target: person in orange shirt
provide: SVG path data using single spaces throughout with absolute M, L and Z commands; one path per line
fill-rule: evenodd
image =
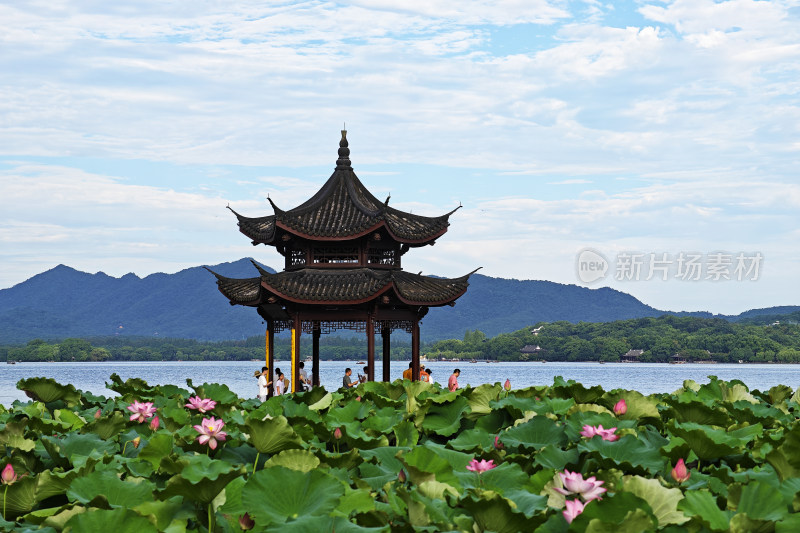
M 412 379 L 412 372 L 413 362 L 410 362 L 408 368 L 409 369 L 404 370 L 402 374 L 402 377 L 405 381 L 405 379 L 410 380 Z
M 426 382 L 430 382 L 430 380 L 429 375 L 427 371 L 425 371 L 425 366 L 421 364 L 420 369 L 420 381 Z

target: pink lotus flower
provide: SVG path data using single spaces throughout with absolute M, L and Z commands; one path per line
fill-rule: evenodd
M 202 399 L 196 396 L 188 399 L 189 403 L 185 404 L 185 408 L 186 407 L 197 410 L 203 414 L 214 409 L 216 405 L 216 401 L 209 399 Z
M 5 467 L 0 474 L 0 481 L 5 485 L 10 485 L 14 483 L 19 479 L 12 465 L 9 462 Z
M 571 472 L 567 470 L 558 474 L 562 481 L 563 488 L 559 487 L 554 489 L 558 492 L 565 495 L 577 494 L 586 502 L 596 499 L 602 499 L 601 496 L 608 490 L 600 486 L 605 482 L 597 479 L 593 476 L 585 480 L 579 472 Z
M 507 379 L 504 384 L 504 388 L 506 391 L 510 391 L 511 390 L 511 386 L 510 379 Z
M 676 482 L 681 483 L 686 481 L 690 478 L 691 474 L 686 467 L 683 457 L 678 461 L 675 467 L 671 471 L 671 475 Z
M 97 420 L 101 418 L 102 414 L 102 411 L 99 407 L 96 412 L 94 414 L 94 418 Z
M 156 414 L 156 416 L 154 416 L 149 425 L 150 429 L 154 431 L 155 431 L 159 428 L 160 424 L 159 418 Z
M 238 521 L 240 528 L 245 531 L 252 530 L 255 525 L 255 523 L 249 515 L 250 514 L 246 513 L 240 517 Z
M 586 438 L 591 438 L 596 435 L 600 435 L 603 440 L 610 441 L 615 441 L 619 439 L 619 436 L 615 434 L 617 427 L 606 429 L 604 429 L 602 425 L 594 426 L 584 425 L 582 430 L 580 434 Z
M 613 409 L 614 413 L 618 416 L 623 415 L 627 412 L 627 404 L 624 398 L 618 401 L 615 405 Z
M 200 433 L 197 439 L 201 444 L 207 444 L 212 450 L 216 449 L 218 440 L 222 441 L 226 440 L 227 434 L 221 430 L 224 425 L 223 420 L 216 420 L 213 416 L 210 418 L 204 418 L 201 425 L 194 425 L 194 429 Z
M 334 431 L 333 433 L 333 437 L 337 440 L 341 439 L 342 437 L 342 433 L 341 429 L 337 427 Z
M 495 437 L 494 442 L 494 447 L 499 450 L 504 448 L 504 444 L 500 441 L 499 440 L 499 435 Z
M 565 500 L 566 508 L 562 513 L 567 522 L 571 524 L 574 519 L 583 512 L 585 506 L 586 505 L 577 499 L 575 500 Z
M 156 409 L 151 402 L 142 402 L 134 401 L 133 405 L 128 405 L 127 409 L 133 413 L 130 417 L 130 421 L 136 420 L 140 423 L 144 422 L 155 414 Z
M 485 460 L 478 461 L 477 459 L 473 459 L 466 467 L 466 469 L 480 474 L 484 472 L 492 469 L 496 467 L 492 460 L 487 461 Z

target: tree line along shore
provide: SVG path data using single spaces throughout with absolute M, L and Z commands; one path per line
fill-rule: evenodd
M 489 338 L 480 330 L 466 331 L 463 338 L 424 343 L 421 351 L 428 359 L 516 361 L 619 362 L 628 351 L 635 350 L 639 362 L 709 362 L 800 363 L 800 327 L 797 323 L 743 324 L 716 318 L 681 317 L 666 315 L 658 318 L 643 318 L 601 323 L 539 323 L 511 333 L 505 333 Z M 192 361 L 213 360 L 244 361 L 264 358 L 264 337 L 253 337 L 238 341 L 204 342 L 188 339 L 173 339 L 117 336 L 105 337 L 70 338 L 59 340 L 34 339 L 23 345 L 0 345 L 0 361 L 17 362 L 124 361 Z M 346 337 L 329 335 L 322 337 L 320 345 L 321 357 L 325 360 L 359 360 L 366 356 L 366 340 L 361 336 Z M 392 360 L 409 360 L 411 352 L 409 340 L 394 339 L 391 346 Z M 279 336 L 275 345 L 276 359 L 288 359 L 290 355 L 290 340 Z M 302 353 L 310 353 L 311 338 L 302 339 Z

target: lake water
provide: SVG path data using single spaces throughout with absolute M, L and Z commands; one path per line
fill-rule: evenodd
M 646 394 L 657 392 L 671 392 L 681 387 L 684 380 L 691 379 L 700 383 L 706 383 L 710 374 L 726 380 L 739 379 L 752 389 L 767 390 L 774 385 L 783 384 L 796 389 L 800 384 L 800 365 L 762 364 L 692 364 L 672 365 L 668 364 L 533 363 L 510 362 L 506 363 L 427 362 L 426 367 L 432 370 L 434 381 L 444 385 L 456 365 L 461 369 L 460 386 L 500 382 L 510 379 L 513 388 L 552 384 L 555 376 L 576 380 L 587 386 L 600 385 L 605 389 L 624 388 L 633 389 Z M 242 398 L 256 397 L 257 387 L 253 371 L 261 368 L 263 362 L 113 362 L 91 363 L 20 363 L 0 366 L 0 404 L 8 406 L 15 400 L 27 401 L 27 397 L 15 387 L 20 379 L 34 377 L 51 377 L 62 383 L 70 383 L 79 389 L 106 396 L 116 395 L 104 387 L 110 375 L 117 372 L 123 380 L 133 377 L 141 378 L 152 384 L 173 384 L 186 388 L 186 379 L 191 378 L 195 384 L 210 382 L 224 383 Z M 355 362 L 322 361 L 320 367 L 320 381 L 327 390 L 339 388 L 346 367 L 352 367 L 354 378 L 363 367 Z M 402 370 L 408 367 L 408 362 L 392 361 L 392 379 L 401 377 Z M 288 361 L 276 362 L 277 367 L 288 373 L 291 366 Z M 382 376 L 382 367 L 377 363 L 375 375 L 378 379 Z M 310 363 L 306 363 L 306 369 L 310 372 Z

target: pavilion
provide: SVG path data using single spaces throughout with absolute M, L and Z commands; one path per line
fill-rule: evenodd
M 412 350 L 412 380 L 418 380 L 420 367 L 420 322 L 430 307 L 452 305 L 467 290 L 470 274 L 454 279 L 425 276 L 402 271 L 401 259 L 410 249 L 431 245 L 448 230 L 450 216 L 456 209 L 439 217 L 428 217 L 401 211 L 389 206 L 389 198 L 382 202 L 370 193 L 357 177 L 351 166 L 348 143 L 343 129 L 335 170 L 322 188 L 307 201 L 285 212 L 269 199 L 275 214 L 256 218 L 245 217 L 231 209 L 238 220 L 239 230 L 255 244 L 273 246 L 285 259 L 284 271 L 272 274 L 254 263 L 259 275 L 245 280 L 228 278 L 214 272 L 219 290 L 235 305 L 254 307 L 267 324 L 265 346 L 269 380 L 273 381 L 274 333 L 282 331 L 292 331 L 292 392 L 296 391 L 299 380 L 300 338 L 302 333 L 312 334 L 312 383 L 319 386 L 319 339 L 321 334 L 344 328 L 367 333 L 368 380 L 374 380 L 375 334 L 380 331 L 383 343 L 383 381 L 390 381 L 390 332 L 399 329 L 411 334 Z

